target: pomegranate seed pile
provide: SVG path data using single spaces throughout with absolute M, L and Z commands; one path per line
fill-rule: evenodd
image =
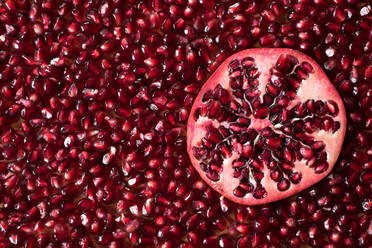
M 157 247 L 162 248 L 223 247 L 299 247 L 305 244 L 315 247 L 371 247 L 372 237 L 372 3 L 367 0 L 248 0 L 244 1 L 182 0 L 1 0 L 0 8 L 0 248 L 11 247 L 83 247 Z M 186 148 L 186 126 L 192 104 L 201 87 L 222 61 L 234 53 L 252 47 L 286 47 L 299 50 L 312 57 L 325 71 L 344 101 L 348 120 L 347 135 L 338 161 L 332 173 L 325 179 L 294 197 L 270 204 L 250 207 L 232 203 L 206 185 L 190 163 Z

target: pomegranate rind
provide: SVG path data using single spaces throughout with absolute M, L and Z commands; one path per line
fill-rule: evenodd
M 320 66 L 310 57 L 296 50 L 284 48 L 257 48 L 244 50 L 233 55 L 223 62 L 210 77 L 202 87 L 198 95 L 195 100 L 189 116 L 187 127 L 187 150 L 192 164 L 204 181 L 208 183 L 211 187 L 222 195 L 234 202 L 245 205 L 257 205 L 277 201 L 291 196 L 305 189 L 318 182 L 329 174 L 333 168 L 336 162 L 341 150 L 346 131 L 346 116 L 344 104 L 340 96 Z M 296 57 L 300 63 L 305 61 L 311 64 L 315 72 L 310 74 L 308 79 L 303 81 L 297 93 L 297 97 L 293 100 L 288 108 L 300 102 L 310 99 L 327 101 L 331 100 L 338 104 L 339 112 L 332 120 L 340 122 L 340 127 L 336 132 L 332 133 L 326 132 L 322 130 L 312 135 L 316 140 L 325 142 L 325 150 L 327 154 L 328 169 L 322 173 L 318 174 L 314 174 L 314 169 L 309 167 L 302 161 L 295 161 L 295 168 L 302 173 L 302 181 L 298 184 L 291 184 L 289 189 L 285 191 L 278 191 L 277 186 L 269 177 L 269 170 L 264 167 L 264 177 L 261 182 L 262 186 L 267 190 L 267 196 L 261 199 L 254 198 L 252 193 L 247 194 L 243 197 L 236 197 L 232 192 L 239 184 L 240 179 L 232 177 L 233 169 L 230 163 L 240 155 L 234 154 L 229 158 L 224 160 L 222 172 L 218 181 L 211 181 L 200 167 L 199 162 L 192 154 L 192 149 L 206 134 L 205 127 L 209 121 L 204 121 L 199 118 L 196 122 L 193 117 L 196 110 L 202 103 L 202 97 L 205 92 L 213 89 L 218 83 L 225 89 L 231 90 L 229 85 L 228 66 L 231 61 L 235 59 L 241 60 L 247 57 L 255 58 L 255 62 L 261 73 L 259 77 L 261 92 L 264 92 L 264 88 L 269 78 L 269 68 L 272 68 L 281 54 L 287 54 Z M 262 127 L 266 125 L 264 122 L 260 122 Z

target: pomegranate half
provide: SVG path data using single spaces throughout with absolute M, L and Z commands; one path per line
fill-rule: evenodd
M 214 189 L 227 198 L 239 204 L 250 205 L 262 204 L 279 200 L 300 192 L 322 179 L 332 170 L 340 153 L 346 130 L 346 118 L 344 105 L 338 93 L 324 72 L 316 62 L 305 54 L 291 49 L 271 48 L 257 48 L 238 52 L 224 61 L 203 86 L 194 102 L 187 125 L 187 149 L 192 163 L 202 178 Z

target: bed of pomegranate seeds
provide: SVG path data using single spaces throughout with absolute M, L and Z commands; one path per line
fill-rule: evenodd
M 372 216 L 372 6 L 369 0 L 278 0 L 274 1 L 152 0 L 145 1 L 133 0 L 2 0 L 0 7 L 0 247 L 83 247 L 158 247 L 165 248 L 208 247 L 299 247 L 305 243 L 313 247 L 371 247 Z M 186 151 L 185 128 L 191 106 L 201 86 L 222 61 L 237 51 L 257 46 L 294 48 L 308 54 L 321 65 L 343 98 L 347 112 L 348 126 L 346 140 L 338 162 L 330 176 L 293 198 L 266 205 L 251 207 L 239 206 L 223 198 L 204 183 L 191 165 Z

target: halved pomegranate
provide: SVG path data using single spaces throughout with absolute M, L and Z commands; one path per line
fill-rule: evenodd
M 346 128 L 346 118 L 344 105 L 338 93 L 318 64 L 305 54 L 291 49 L 270 48 L 246 49 L 225 60 L 204 85 L 194 102 L 187 125 L 187 149 L 193 165 L 205 181 L 214 189 L 229 199 L 239 204 L 252 205 L 262 204 L 286 198 L 309 187 L 323 178 L 331 171 L 341 150 Z

